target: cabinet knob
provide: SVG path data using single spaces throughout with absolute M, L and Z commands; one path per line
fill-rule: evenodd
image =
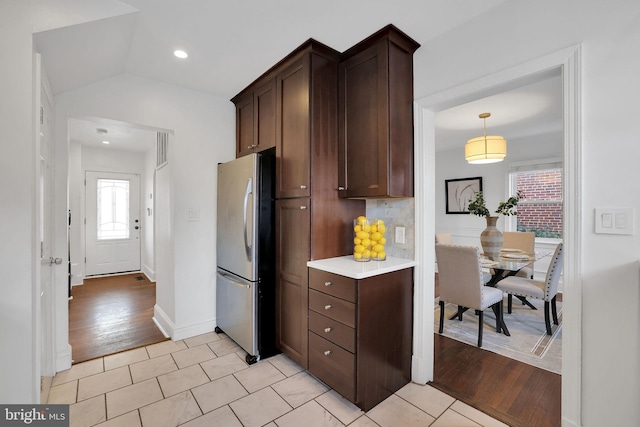
M 324 283 L 325 287 L 326 285 L 327 287 L 332 285 L 332 282 L 330 281 L 328 281 Z
M 256 148 L 258 146 L 254 145 L 251 145 L 247 147 L 247 149 L 252 150 Z
M 327 356 L 329 356 L 331 353 L 331 351 L 329 350 L 325 351 L 324 350 L 324 355 Z
M 332 328 L 330 327 L 328 327 L 324 329 L 325 333 L 327 333 L 331 332 Z
M 307 186 L 305 185 L 300 185 L 300 189 L 307 189 Z
M 332 308 L 332 305 L 329 304 L 324 306 L 325 310 L 328 310 Z
M 307 206 L 303 205 L 301 207 L 300 205 L 300 210 L 306 210 L 307 208 Z
M 340 186 L 336 189 L 339 191 L 342 191 L 346 189 L 344 188 L 346 187 Z

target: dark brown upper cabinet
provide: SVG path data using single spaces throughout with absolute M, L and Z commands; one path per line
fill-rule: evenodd
M 249 87 L 232 99 L 236 107 L 236 157 L 240 157 L 250 153 L 262 151 L 276 146 L 276 80 L 272 78 Z
M 339 188 L 341 197 L 360 198 L 413 197 L 413 54 L 420 45 L 393 26 L 389 25 L 343 53 L 339 69 L 338 85 L 339 101 Z

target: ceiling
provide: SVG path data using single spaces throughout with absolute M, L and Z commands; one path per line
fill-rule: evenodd
M 229 99 L 307 39 L 313 38 L 341 52 L 391 22 L 421 44 L 480 16 L 506 0 L 486 0 L 482 2 L 470 2 L 466 0 L 405 0 L 393 2 L 386 0 L 325 0 L 321 2 L 302 2 L 298 0 L 242 0 L 225 2 L 198 0 L 100 0 L 104 18 L 87 23 L 39 32 L 34 37 L 36 48 L 41 53 L 54 96 L 124 73 L 130 74 Z M 509 140 L 516 136 L 556 129 L 561 125 L 560 78 L 556 77 L 440 112 L 436 116 L 437 151 L 450 148 L 482 133 L 482 122 L 477 115 L 488 110 L 493 116 L 487 120 L 488 132 L 501 134 Z M 113 141 L 110 147 L 118 147 L 117 139 L 141 138 L 129 125 L 95 119 L 78 120 L 70 125 L 70 137 L 79 141 L 96 140 L 96 127 L 107 128 Z M 181 61 L 171 54 L 177 47 L 186 50 L 190 57 Z M 104 12 L 112 4 L 113 13 Z

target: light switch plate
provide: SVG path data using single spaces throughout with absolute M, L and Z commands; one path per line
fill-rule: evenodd
M 630 235 L 634 234 L 634 208 L 595 208 L 595 232 L 599 234 L 609 234 Z
M 399 226 L 398 225 L 395 229 L 395 243 L 400 244 L 404 244 L 405 242 L 405 227 Z

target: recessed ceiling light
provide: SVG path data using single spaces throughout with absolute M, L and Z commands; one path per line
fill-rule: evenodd
M 98 134 L 104 135 L 108 133 L 108 130 L 103 128 L 97 128 L 96 130 Z
M 110 141 L 104 140 L 101 142 L 104 144 L 110 144 Z
M 176 50 L 173 52 L 175 57 L 182 59 L 186 59 L 188 56 L 187 52 L 186 52 L 183 50 Z

